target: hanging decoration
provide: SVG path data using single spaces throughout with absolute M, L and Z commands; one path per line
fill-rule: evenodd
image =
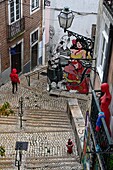
M 98 117 L 96 123 L 96 131 L 98 132 L 100 130 L 102 123 L 101 118 L 105 118 L 104 112 L 99 112 Z

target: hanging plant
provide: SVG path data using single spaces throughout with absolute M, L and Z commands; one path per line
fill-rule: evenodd
M 4 146 L 0 146 L 0 154 L 1 156 L 5 156 L 5 147 Z
M 16 114 L 14 112 L 11 108 L 10 104 L 7 102 L 4 103 L 4 104 L 0 106 L 0 116 L 3 116 L 1 115 L 5 116 L 9 116 L 11 114 Z

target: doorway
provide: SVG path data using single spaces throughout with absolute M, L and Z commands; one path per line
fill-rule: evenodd
M 36 43 L 33 47 L 32 45 L 31 52 L 31 70 L 35 68 L 38 64 L 37 61 L 38 63 L 38 58 L 37 60 L 38 54 L 38 43 Z
M 21 68 L 21 59 L 22 55 L 21 57 L 22 53 L 21 55 L 22 51 L 21 52 L 22 48 L 22 43 L 20 43 L 15 46 L 16 47 L 11 48 L 11 71 L 14 67 L 15 68 L 17 69 L 17 73 L 20 73 L 22 71 Z

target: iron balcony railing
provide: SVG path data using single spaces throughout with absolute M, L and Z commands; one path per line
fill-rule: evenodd
M 11 39 L 15 37 L 21 33 L 25 30 L 25 18 L 21 18 L 21 19 L 10 25 L 8 25 L 8 39 Z
M 98 117 L 98 113 L 101 111 L 99 105 L 99 97 L 96 96 L 97 92 L 93 90 L 92 91 L 92 101 L 91 108 L 90 121 L 93 133 L 93 137 L 95 141 L 95 143 L 99 145 L 101 150 L 98 154 L 100 161 L 101 159 L 102 166 L 104 170 L 108 170 L 108 169 L 110 170 L 110 156 L 113 155 L 113 142 L 108 131 L 108 129 L 106 125 L 105 119 L 104 118 L 100 119 L 102 120 L 102 124 L 101 128 L 99 132 L 96 132 L 95 127 L 96 129 L 96 122 Z
M 112 16 L 113 16 L 113 0 L 103 0 L 103 3 Z

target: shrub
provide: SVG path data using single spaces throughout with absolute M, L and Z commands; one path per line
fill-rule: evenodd
M 8 102 L 4 102 L 4 104 L 0 106 L 0 116 L 3 116 L 1 115 L 5 116 L 9 116 L 11 114 L 15 114 L 13 110 L 11 108 L 10 104 Z

